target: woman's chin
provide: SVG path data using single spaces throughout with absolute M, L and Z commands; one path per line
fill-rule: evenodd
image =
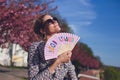
M 61 31 L 61 28 L 57 28 L 56 31 L 59 32 Z

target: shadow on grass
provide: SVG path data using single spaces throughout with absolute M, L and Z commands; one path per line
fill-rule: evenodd
M 0 69 L 0 73 L 11 72 L 8 70 Z

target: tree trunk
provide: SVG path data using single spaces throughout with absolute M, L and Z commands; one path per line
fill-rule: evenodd
M 12 58 L 13 54 L 12 55 L 13 50 L 12 52 L 13 48 L 13 44 L 11 42 L 9 45 L 9 52 L 10 62 L 10 66 L 13 66 Z

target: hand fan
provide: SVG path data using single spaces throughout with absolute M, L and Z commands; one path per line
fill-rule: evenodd
M 48 40 L 45 45 L 44 52 L 45 58 L 46 60 L 56 58 L 61 54 L 66 51 L 71 50 L 72 52 L 72 50 L 78 41 L 79 41 L 80 37 L 76 35 L 69 33 L 58 33 L 54 35 L 49 39 Z

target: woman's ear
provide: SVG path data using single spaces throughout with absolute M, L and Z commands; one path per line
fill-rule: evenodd
M 42 33 L 42 37 L 45 41 L 46 39 L 46 33 L 44 29 L 40 29 L 40 33 Z
M 40 33 L 45 34 L 45 30 L 44 29 L 40 29 Z

